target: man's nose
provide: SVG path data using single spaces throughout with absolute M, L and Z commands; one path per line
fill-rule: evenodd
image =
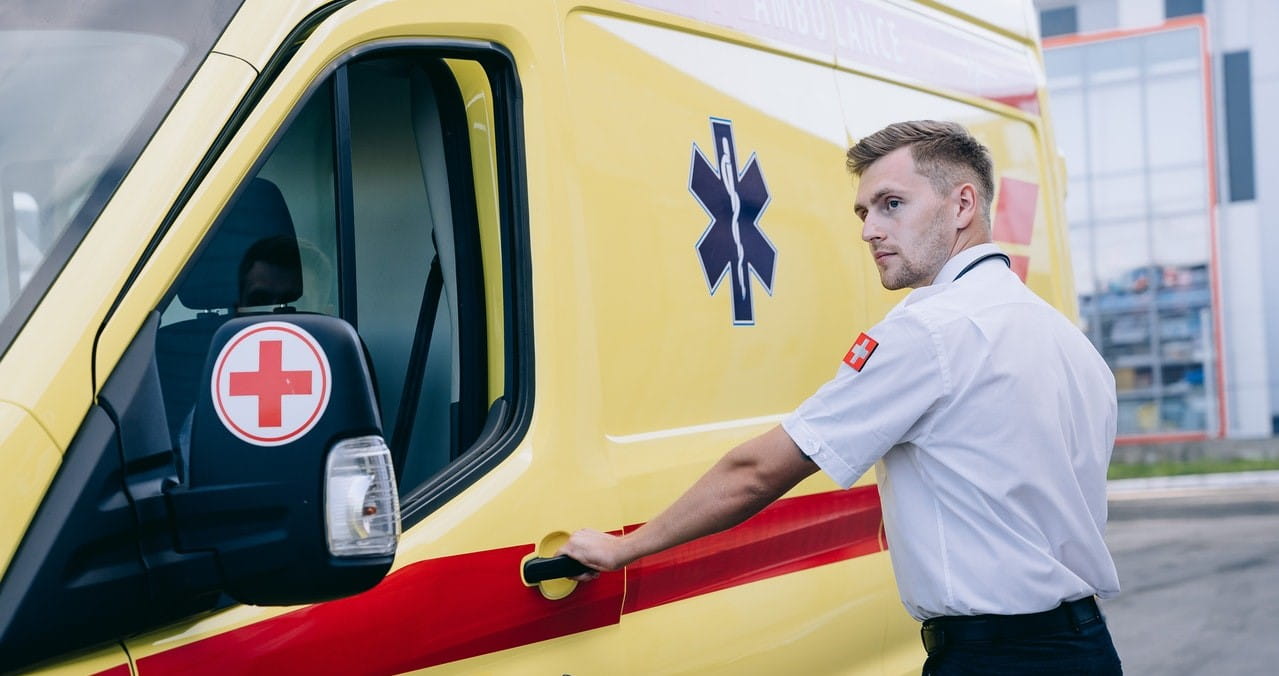
M 866 242 L 870 242 L 883 239 L 885 235 L 883 230 L 879 226 L 876 219 L 869 215 L 863 222 L 861 237 Z

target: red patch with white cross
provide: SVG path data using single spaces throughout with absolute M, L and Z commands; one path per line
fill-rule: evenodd
M 860 372 L 878 345 L 878 342 L 863 332 L 859 336 L 847 353 L 843 359 L 844 363 L 856 371 Z

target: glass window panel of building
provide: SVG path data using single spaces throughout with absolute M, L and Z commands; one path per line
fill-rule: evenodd
M 1161 223 L 1165 217 L 1175 218 L 1189 214 L 1199 219 L 1202 228 L 1204 220 L 1204 206 L 1208 200 L 1208 181 L 1207 172 L 1203 165 L 1187 166 L 1183 165 L 1174 168 L 1162 169 L 1152 169 L 1148 175 L 1150 187 L 1151 211 L 1160 218 Z M 1206 254 L 1202 248 L 1207 244 L 1202 233 L 1194 239 L 1193 243 L 1200 248 L 1200 257 L 1206 260 Z M 1166 236 L 1161 228 L 1157 238 L 1162 238 Z
M 1199 28 L 1193 27 L 1047 49 L 1045 59 L 1058 140 L 1067 162 L 1069 179 L 1066 207 L 1080 307 L 1085 330 L 1115 371 L 1120 407 L 1119 434 L 1125 436 L 1207 431 L 1215 425 L 1213 399 L 1209 263 L 1210 235 L 1204 76 Z

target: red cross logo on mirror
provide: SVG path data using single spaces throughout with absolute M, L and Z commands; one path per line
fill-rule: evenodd
M 282 356 L 283 340 L 263 340 L 258 343 L 259 370 L 255 372 L 231 372 L 229 395 L 234 396 L 256 396 L 258 400 L 258 427 L 281 427 L 283 397 L 289 395 L 309 395 L 312 391 L 312 371 L 306 370 L 285 371 L 282 367 Z
M 226 429 L 241 440 L 257 445 L 270 446 L 286 444 L 302 436 L 316 424 L 328 403 L 331 388 L 329 364 L 323 348 L 314 337 L 297 325 L 273 321 L 250 324 L 235 334 L 221 350 L 215 364 L 211 385 L 214 409 Z

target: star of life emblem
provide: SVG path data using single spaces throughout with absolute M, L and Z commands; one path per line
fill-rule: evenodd
M 734 325 L 753 325 L 755 321 L 751 277 L 755 278 L 771 297 L 777 251 L 760 228 L 759 221 L 771 198 L 755 153 L 751 154 L 743 168 L 739 169 L 731 120 L 710 117 L 714 144 L 711 148 L 714 160 L 708 159 L 695 142 L 693 146 L 688 189 L 711 218 L 696 247 L 709 292 L 713 296 L 726 277 L 730 279 Z

